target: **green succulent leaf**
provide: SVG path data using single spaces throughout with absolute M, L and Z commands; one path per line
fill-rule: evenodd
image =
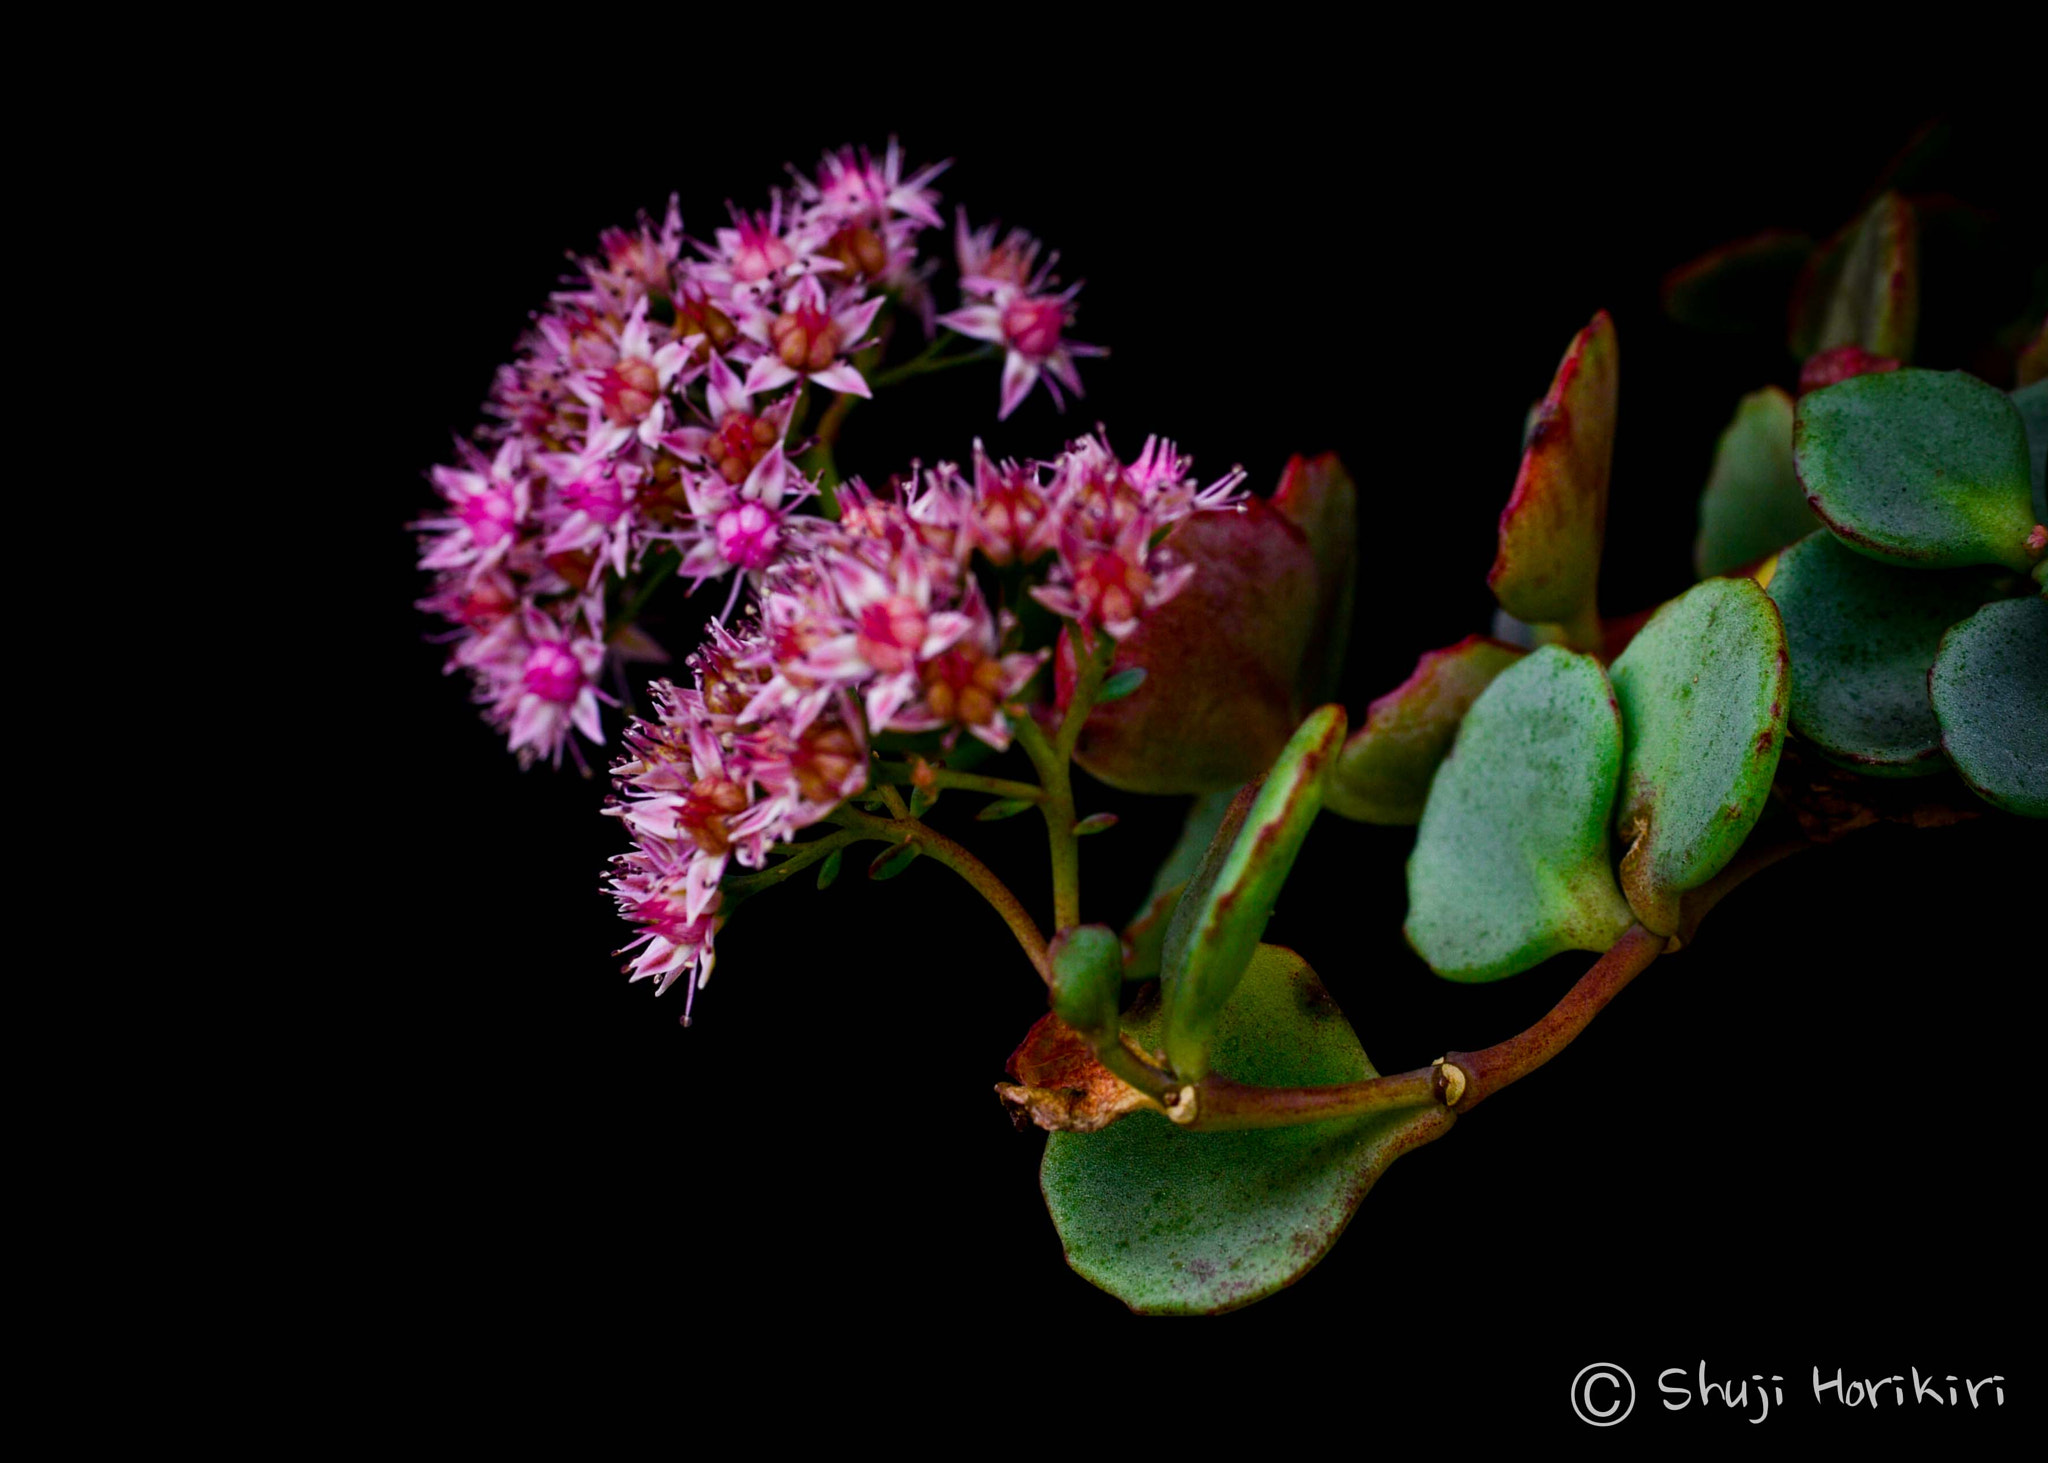
M 1083 817 L 1074 824 L 1073 833 L 1075 837 L 1087 836 L 1107 831 L 1118 823 L 1119 815 L 1108 812 L 1101 812 Z
M 1809 394 L 1798 403 L 1794 428 L 1794 454 L 1799 477 L 1819 517 L 1845 544 L 1870 557 L 1917 569 L 1997 563 L 2026 573 L 2036 557 L 2026 542 L 2034 525 L 2028 440 L 2021 414 L 2006 394 L 1965 373 L 1905 370 L 1858 376 Z
M 1597 634 L 1595 590 L 1603 541 L 1616 414 L 1618 354 L 1613 323 L 1603 310 L 1571 342 L 1548 392 L 1533 416 L 1516 485 L 1499 521 L 1498 550 L 1488 581 L 1500 605 L 1511 615 L 1532 623 L 1560 623 L 1584 634 Z
M 1679 929 L 1679 895 L 1706 882 L 1734 857 L 1765 806 L 1783 746 L 1788 700 L 1788 656 L 1779 612 L 1765 591 L 1746 577 L 1706 580 L 1659 610 L 1609 669 L 1621 716 L 1625 751 L 1616 828 L 1627 846 L 1619 867 L 1622 890 L 1638 920 L 1653 932 L 1670 935 Z
M 1181 1080 L 1195 1082 L 1208 1072 L 1209 1051 L 1224 1005 L 1247 967 L 1301 844 L 1321 807 L 1330 766 L 1343 741 L 1347 720 L 1342 706 L 1330 705 L 1311 713 L 1288 742 L 1247 807 L 1224 856 L 1198 873 L 1169 929 L 1161 974 L 1165 1053 Z
M 1743 397 L 1730 424 L 1721 434 L 1707 485 L 1701 499 L 1693 562 L 1701 578 L 1733 572 L 1805 536 L 1820 524 L 1799 484 L 1791 449 L 1795 406 L 1791 397 L 1779 388 L 1770 387 Z
M 1944 750 L 1970 787 L 1992 805 L 2031 818 L 2048 818 L 2048 601 L 2033 596 L 1992 602 L 1946 632 L 1928 678 L 1929 695 Z
M 1941 770 L 1939 729 L 1927 693 L 1927 674 L 1947 628 L 1997 596 L 1997 571 L 1985 568 L 1921 571 L 1898 569 L 1850 551 L 1829 533 L 1821 530 L 1783 553 L 1767 590 L 1782 614 L 1791 667 L 1790 728 L 1834 763 L 1872 776 L 1916 776 Z
M 837 878 L 843 863 L 843 849 L 836 849 L 823 860 L 816 878 L 816 887 L 821 891 L 830 887 Z
M 1168 924 L 1181 899 L 1182 892 L 1199 867 L 1237 793 L 1233 791 L 1200 795 L 1192 801 L 1179 839 L 1155 874 L 1150 892 L 1122 934 L 1128 951 L 1125 964 L 1125 981 L 1152 980 L 1159 971 Z M 1249 808 L 1249 799 L 1240 813 Z
M 1050 1006 L 1053 1012 L 1070 1027 L 1097 1042 L 1114 1039 L 1119 1025 L 1119 1006 L 1123 977 L 1122 941 L 1108 926 L 1082 925 L 1058 932 L 1047 951 L 1051 972 Z
M 1453 1121 L 1449 1111 L 1435 1106 L 1289 1127 L 1212 1133 L 1190 1132 L 1155 1112 L 1139 1110 L 1096 1132 L 1055 1132 L 1048 1137 L 1041 1169 L 1041 1187 L 1072 1269 L 1140 1313 L 1197 1314 L 1231 1310 L 1262 1298 L 1295 1281 L 1327 1253 L 1378 1176 L 1401 1153 L 1438 1134 Z M 1213 1052 L 1216 1070 L 1239 1082 L 1263 1085 L 1319 1085 L 1365 1080 L 1377 1075 L 1351 1027 L 1312 970 L 1290 949 L 1260 945 L 1220 1015 Z M 1149 1050 L 1162 1042 L 1162 1018 L 1156 1006 L 1126 1016 L 1126 1031 Z
M 1469 707 L 1500 672 L 1520 658 L 1523 650 L 1476 634 L 1444 649 L 1424 653 L 1407 681 L 1371 703 L 1364 723 L 1345 744 L 1332 772 L 1325 800 L 1330 811 L 1354 820 L 1386 825 L 1413 825 L 1420 820 L 1435 770 L 1449 748 Z
M 2048 524 L 2048 380 L 2042 380 L 2011 393 L 2011 400 L 2020 414 L 2028 445 L 2034 522 Z
M 977 821 L 988 822 L 1004 820 L 1036 807 L 1037 803 L 1029 799 L 1004 799 L 987 804 L 977 812 L 975 816 Z
M 1812 254 L 1795 290 L 1789 345 L 1801 359 L 1839 345 L 1856 345 L 1877 354 L 1909 361 L 1917 331 L 1919 307 L 1918 225 L 1914 207 L 1892 192 L 1882 193 L 1858 219 Z
M 1623 752 L 1620 716 L 1601 665 L 1591 657 L 1546 645 L 1500 673 L 1468 710 L 1450 753 L 1437 770 L 1408 865 L 1407 940 L 1438 974 L 1460 981 L 1489 981 L 1517 973 L 1571 948 L 1604 952 L 1634 920 L 1610 870 L 1609 837 Z

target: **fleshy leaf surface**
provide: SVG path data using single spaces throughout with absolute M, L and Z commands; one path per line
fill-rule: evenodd
M 1617 830 L 1626 847 L 1619 869 L 1622 890 L 1639 921 L 1655 933 L 1670 935 L 1679 929 L 1679 897 L 1717 874 L 1738 851 L 1766 804 L 1783 746 L 1788 700 L 1788 657 L 1779 612 L 1765 591 L 1746 577 L 1706 580 L 1659 610 L 1609 670 L 1621 716 L 1625 749 Z
M 1892 192 L 1882 193 L 1858 219 L 1814 252 L 1794 291 L 1790 347 L 1802 359 L 1834 346 L 1856 345 L 1876 354 L 1910 360 L 1919 314 L 1918 226 L 1913 206 Z
M 1358 529 L 1356 485 L 1334 452 L 1312 458 L 1292 457 L 1270 501 L 1273 508 L 1303 530 L 1316 560 L 1318 606 L 1314 632 L 1305 653 L 1297 687 L 1305 707 L 1334 699 L 1349 641 L 1355 597 Z
M 1453 1120 L 1449 1110 L 1432 1107 L 1271 1129 L 1202 1133 L 1180 1128 L 1156 1111 L 1136 1110 L 1098 1133 L 1055 1132 L 1048 1138 L 1041 1170 L 1041 1188 L 1073 1270 L 1143 1314 L 1198 1314 L 1237 1309 L 1296 1281 L 1328 1252 L 1381 1172 L 1399 1154 L 1441 1132 Z M 1348 1022 L 1308 965 L 1291 950 L 1261 944 L 1223 1011 L 1214 1048 L 1216 1070 L 1239 1082 L 1271 1086 L 1318 1085 L 1364 1080 L 1377 1075 Z M 1126 1029 L 1141 1046 L 1154 1047 L 1162 1038 L 1157 1007 L 1129 1012 Z
M 1364 725 L 1347 741 L 1332 772 L 1325 800 L 1330 811 L 1354 820 L 1387 825 L 1414 825 L 1421 817 L 1435 770 L 1448 750 L 1469 707 L 1500 672 L 1522 656 L 1522 649 L 1476 634 L 1446 648 L 1423 653 L 1408 680 L 1370 703 Z
M 1304 838 L 1322 806 L 1328 774 L 1348 727 L 1344 708 L 1335 704 L 1319 708 L 1301 724 L 1260 786 L 1214 876 L 1205 889 L 1190 888 L 1183 901 L 1193 918 L 1171 928 L 1161 970 L 1164 1048 L 1174 1072 L 1185 1082 L 1197 1081 L 1208 1072 L 1210 1045 L 1229 996 L 1248 966 Z
M 1618 353 L 1613 323 L 1603 310 L 1572 341 L 1532 421 L 1515 487 L 1499 521 L 1498 549 L 1488 582 L 1502 608 L 1523 621 L 1595 628 L 1596 585 L 1604 533 L 1616 417 Z
M 1489 981 L 1517 973 L 1569 949 L 1605 951 L 1634 920 L 1610 870 L 1609 839 L 1623 752 L 1620 716 L 1606 678 L 1595 658 L 1547 645 L 1502 672 L 1473 704 L 1435 777 L 1407 869 L 1410 908 L 1404 931 L 1410 943 L 1438 974 L 1459 981 Z
M 1858 553 L 1919 569 L 1997 563 L 2026 573 L 2037 557 L 2026 544 L 2034 524 L 2027 436 L 2019 411 L 2006 394 L 1965 373 L 1910 370 L 1858 376 L 1801 398 L 1794 419 L 1794 455 L 1799 478 L 1815 511 L 1832 531 Z
M 2028 445 L 2034 521 L 2048 525 L 2048 379 L 2011 392 L 2011 399 L 2020 414 Z
M 1316 553 L 1302 528 L 1266 502 L 1254 498 L 1239 512 L 1199 512 L 1175 525 L 1164 542 L 1198 570 L 1185 589 L 1151 614 L 1117 646 L 1111 674 L 1142 666 L 1148 674 L 1130 694 L 1091 711 L 1076 747 L 1075 758 L 1092 775 L 1120 790 L 1144 793 L 1199 793 L 1231 789 L 1264 772 L 1308 708 L 1298 688 L 1318 632 L 1319 583 Z M 1075 675 L 1071 637 L 1062 630 L 1055 664 L 1059 705 L 1065 706 Z
M 1946 632 L 1928 679 L 1929 694 L 1944 750 L 1968 785 L 1993 806 L 2028 817 L 2048 819 L 2048 602 L 2036 595 L 1992 602 Z
M 1709 478 L 1701 499 L 1694 559 L 1700 577 L 1730 573 L 1809 534 L 1819 523 L 1799 483 L 1791 449 L 1795 406 L 1791 397 L 1779 388 L 1769 387 L 1743 397 L 1729 426 L 1721 433 Z
M 1781 611 L 1791 665 L 1790 728 L 1834 763 L 1871 776 L 1916 776 L 1940 771 L 1940 733 L 1927 694 L 1927 675 L 1946 629 L 1997 596 L 1997 571 L 1981 568 L 1920 571 L 1895 568 L 1851 551 L 1823 529 L 1782 554 L 1768 591 Z

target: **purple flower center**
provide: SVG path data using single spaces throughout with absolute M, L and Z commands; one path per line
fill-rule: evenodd
M 1056 298 L 1034 298 L 1019 295 L 1004 308 L 1002 326 L 1006 341 L 1011 347 L 1029 358 L 1042 360 L 1049 357 L 1058 349 L 1065 322 L 1065 306 Z
M 774 559 L 779 540 L 779 516 L 757 502 L 746 501 L 720 515 L 715 524 L 716 541 L 720 554 L 727 562 L 748 570 L 763 569 Z
M 585 683 L 581 664 L 566 645 L 552 642 L 541 642 L 532 648 L 523 671 L 525 688 L 547 701 L 566 706 L 574 701 Z
M 481 549 L 491 549 L 515 534 L 517 513 L 510 490 L 501 488 L 471 497 L 462 503 L 457 511 L 459 517 L 468 528 L 474 543 Z

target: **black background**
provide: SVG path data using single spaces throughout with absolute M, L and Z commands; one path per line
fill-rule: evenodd
M 1344 697 L 1355 718 L 1426 650 L 1487 626 L 1493 524 L 1514 476 L 1522 419 L 1573 332 L 1604 306 L 1619 329 L 1623 399 L 1602 606 L 1619 613 L 1685 587 L 1697 493 L 1737 395 L 1796 372 L 1779 339 L 1698 337 L 1660 316 L 1662 272 L 1714 244 L 1771 224 L 1832 232 L 1926 117 L 1868 104 L 1820 123 L 1670 103 L 1622 112 L 1576 82 L 1497 106 L 1404 107 L 1262 84 L 1256 98 L 1134 87 L 1022 111 L 901 86 L 822 106 L 502 108 L 462 89 L 399 88 L 333 147 L 326 229 L 355 263 L 335 318 L 382 403 L 331 445 L 353 560 L 344 654 L 378 689 L 362 784 L 340 810 L 359 913 L 338 930 L 361 1094 L 351 1212 L 391 1283 L 397 1329 L 522 1352 L 627 1349 L 659 1378 L 729 1354 L 802 1378 L 886 1368 L 906 1397 L 957 1374 L 997 1389 L 1195 1385 L 1232 1367 L 1299 1366 L 1361 1416 L 1464 1429 L 1484 1420 L 1575 1435 L 1566 1387 L 1588 1361 L 1626 1365 L 1644 1396 L 1616 1437 L 1750 1436 L 1807 1423 L 1844 1439 L 1898 1426 L 1900 1409 L 1825 1419 L 1811 1403 L 1809 1373 L 2006 1375 L 2007 1417 L 2039 1407 L 2032 1318 L 2040 1283 L 2026 1011 L 2041 964 L 2037 831 L 1994 819 L 1943 831 L 1878 830 L 1772 870 L 1716 911 L 1695 948 L 1655 966 L 1560 1059 L 1388 1172 L 1328 1259 L 1286 1292 L 1219 1321 L 1143 1321 L 1069 1272 L 1035 1186 L 1041 1135 L 1013 1132 L 990 1090 L 1043 994 L 994 919 L 941 868 L 763 897 L 727 930 L 695 1023 L 617 972 L 622 930 L 598 884 L 619 839 L 596 778 L 516 768 L 424 641 L 409 520 L 432 502 L 422 474 L 474 420 L 492 371 L 576 248 L 679 190 L 687 228 L 701 237 L 828 145 L 900 135 L 913 162 L 951 155 L 944 204 L 1034 229 L 1085 285 L 1075 336 L 1114 351 L 1082 366 L 1088 399 L 1059 417 L 1042 393 L 998 426 L 993 367 L 909 383 L 853 414 L 839 461 L 874 476 L 969 448 L 1043 454 L 1100 420 L 1127 450 L 1153 430 L 1178 437 L 1206 477 L 1240 461 L 1267 491 L 1289 453 L 1336 449 L 1361 486 L 1360 588 Z M 1314 963 L 1384 1072 L 1504 1038 L 1541 1014 L 1586 965 L 1575 955 L 1489 988 L 1438 982 L 1401 942 L 1407 832 L 1321 820 L 1267 934 Z M 2010 117 L 1962 116 L 1944 185 L 2000 213 L 1993 265 L 1927 281 L 1921 364 L 1962 365 L 1964 337 L 2017 314 L 2041 231 Z M 1081 805 L 1124 820 L 1083 847 L 1084 915 L 1121 921 L 1178 830 L 1178 804 L 1124 797 L 1081 779 Z M 1705 1362 L 1712 1377 L 1782 1374 L 1788 1401 L 1766 1428 L 1656 1407 L 1655 1373 Z M 955 800 L 936 811 L 1041 911 L 1049 886 L 1034 820 L 974 826 Z M 706 606 L 669 603 L 652 628 L 680 653 Z M 1923 1406 L 1904 1420 L 1959 1438 L 1985 1423 Z

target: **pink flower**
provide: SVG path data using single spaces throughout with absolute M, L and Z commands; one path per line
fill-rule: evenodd
M 558 766 L 572 729 L 596 744 L 604 740 L 597 703 L 612 700 L 593 685 L 605 655 L 601 641 L 576 634 L 529 604 L 522 613 L 522 638 L 501 657 L 480 668 L 487 675 L 480 699 L 488 700 L 490 718 L 508 731 L 508 745 L 524 767 L 543 757 Z
M 1006 352 L 998 419 L 1007 419 L 1042 376 L 1058 408 L 1063 409 L 1062 384 L 1078 398 L 1084 394 L 1073 358 L 1106 354 L 1105 349 L 1065 339 L 1065 331 L 1073 324 L 1072 302 L 1082 285 L 1055 292 L 1050 269 L 1056 255 L 1034 270 L 1039 244 L 1029 236 L 1013 229 L 1000 246 L 993 244 L 994 228 L 970 235 L 963 212 L 959 219 L 956 242 L 962 269 L 962 289 L 973 302 L 940 318 L 939 323 L 967 337 L 1001 344 Z
M 991 616 L 977 586 L 971 588 L 962 609 L 969 626 L 945 650 L 919 660 L 917 691 L 891 716 L 886 729 L 901 732 L 945 731 L 944 745 L 950 749 L 962 728 L 999 752 L 1008 748 L 1012 732 L 1002 705 L 1021 691 L 1046 658 L 1047 651 L 1000 654 L 1000 637 L 1015 620 L 1006 614 L 1001 620 Z
M 448 516 L 420 520 L 413 527 L 442 534 L 438 540 L 424 545 L 419 567 L 428 570 L 465 568 L 473 578 L 504 560 L 517 542 L 531 507 L 531 479 L 521 472 L 524 444 L 517 438 L 506 441 L 491 460 L 469 443 L 458 441 L 455 449 L 465 465 L 460 468 L 436 466 L 429 477 L 454 511 Z
M 655 348 L 647 317 L 648 301 L 643 297 L 635 306 L 618 338 L 611 361 L 570 379 L 569 390 L 590 409 L 592 437 L 599 433 L 598 417 L 616 425 L 632 427 L 641 443 L 652 448 L 660 439 L 667 420 L 668 392 L 692 357 L 689 346 L 677 340 Z
M 739 328 L 763 350 L 751 364 L 744 387 L 749 394 L 774 389 L 802 377 L 830 390 L 868 397 L 872 394 L 860 372 L 845 359 L 867 345 L 866 334 L 886 299 L 880 295 L 864 298 L 858 288 L 843 290 L 831 300 L 817 277 L 807 275 L 786 292 L 778 311 L 760 305 L 748 311 Z
M 1146 613 L 1167 601 L 1187 583 L 1194 570 L 1157 543 L 1170 526 L 1197 511 L 1231 511 L 1242 498 L 1243 469 L 1237 467 L 1204 489 L 1189 474 L 1191 460 L 1180 455 L 1169 442 L 1150 436 L 1136 461 L 1126 466 L 1099 436 L 1080 438 L 1055 464 L 1051 491 L 1059 554 L 1048 583 L 1030 591 L 1041 603 L 1084 626 L 1099 626 L 1119 640 L 1131 632 Z

